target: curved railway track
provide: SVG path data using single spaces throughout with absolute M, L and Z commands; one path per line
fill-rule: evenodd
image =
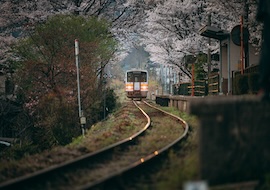
M 29 175 L 5 182 L 0 185 L 0 189 L 115 189 L 124 188 L 125 176 L 129 176 L 133 172 L 137 172 L 147 164 L 151 164 L 154 159 L 171 148 L 179 142 L 186 136 L 189 129 L 188 124 L 180 118 L 161 110 L 146 102 L 136 102 L 132 102 L 138 107 L 145 116 L 145 126 L 137 133 L 123 140 L 92 153 L 88 154 L 67 162 L 47 168 Z

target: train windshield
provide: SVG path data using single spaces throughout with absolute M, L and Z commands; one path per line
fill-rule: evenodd
M 128 72 L 127 75 L 127 82 L 147 82 L 147 72 Z
M 141 82 L 147 82 L 147 73 L 146 72 L 142 72 L 141 75 Z

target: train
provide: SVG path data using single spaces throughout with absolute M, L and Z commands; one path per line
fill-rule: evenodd
M 148 74 L 147 70 L 139 69 L 130 69 L 132 70 L 127 70 L 125 74 L 125 89 L 126 95 L 128 98 L 135 99 L 140 99 L 140 100 L 147 97 L 148 89 Z

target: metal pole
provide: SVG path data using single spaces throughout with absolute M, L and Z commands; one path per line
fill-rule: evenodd
M 208 41 L 208 53 L 207 57 L 208 65 L 208 78 L 211 72 L 211 48 L 210 50 L 211 43 L 211 39 L 209 36 Z M 211 14 L 209 14 L 208 17 L 208 24 L 206 25 L 211 26 Z
M 228 41 L 227 55 L 228 57 L 227 56 L 228 71 L 228 95 L 232 94 L 231 85 L 231 69 L 230 54 L 230 50 L 231 52 L 230 47 L 230 38 L 229 36 Z
M 106 115 L 106 89 L 105 87 L 104 94 L 104 103 L 103 108 L 104 106 L 103 114 L 103 118 L 105 121 Z
M 223 93 L 222 85 L 223 81 L 222 71 L 223 73 L 222 68 L 222 41 L 221 40 L 219 41 L 220 45 L 220 63 L 219 78 L 219 94 L 222 95 Z
M 247 31 L 249 27 L 248 25 L 249 21 L 249 10 L 250 12 L 249 4 L 248 0 L 245 0 L 244 3 L 244 26 Z M 244 42 L 244 46 L 245 62 L 245 68 L 249 66 L 249 31 L 246 35 L 247 40 L 246 43 L 247 41 L 246 45 Z
M 191 96 L 194 96 L 195 92 L 194 94 L 195 90 L 194 88 L 195 84 L 194 82 L 195 78 L 195 67 L 193 62 L 192 65 L 192 89 Z
M 83 137 L 85 133 L 84 128 L 82 121 L 83 121 L 82 116 L 81 102 L 80 91 L 80 82 L 79 67 L 79 46 L 78 41 L 79 40 L 75 39 L 75 57 L 76 61 L 77 77 L 77 84 L 78 100 L 78 109 L 80 122 L 82 131 L 82 133 Z
M 105 121 L 106 115 L 106 84 L 107 74 L 104 74 L 103 77 L 103 81 L 104 91 L 104 95 L 103 110 L 103 117 Z
M 241 74 L 245 73 L 244 72 L 244 49 L 243 34 L 243 16 L 240 17 L 241 27 L 241 31 L 240 29 L 241 33 L 240 32 L 241 40 L 241 47 L 240 51 L 241 59 Z
M 169 70 L 169 94 L 172 94 L 172 68 L 170 65 Z
M 164 91 L 166 95 L 167 93 L 167 66 L 164 66 L 165 70 L 165 76 L 164 85 L 165 91 Z

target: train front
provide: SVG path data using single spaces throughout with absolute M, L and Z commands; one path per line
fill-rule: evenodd
M 125 89 L 127 97 L 130 98 L 141 98 L 139 99 L 145 98 L 147 97 L 148 89 L 148 72 L 145 70 L 130 70 L 126 72 L 126 85 Z

